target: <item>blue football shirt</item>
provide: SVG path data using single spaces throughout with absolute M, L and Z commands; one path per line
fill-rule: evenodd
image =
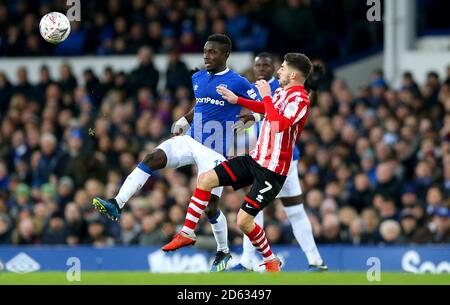
M 236 122 L 241 110 L 241 106 L 236 104 L 231 104 L 224 100 L 221 95 L 217 93 L 217 87 L 222 86 L 226 87 L 237 95 L 249 99 L 256 99 L 256 94 L 252 86 L 247 79 L 243 77 L 234 71 L 227 68 L 227 69 L 219 73 L 213 74 L 204 70 L 196 73 L 192 76 L 193 89 L 196 100 L 196 104 L 194 108 L 194 118 L 191 125 L 190 132 L 190 136 L 204 145 L 227 157 L 230 145 L 234 142 L 234 132 L 231 127 Z

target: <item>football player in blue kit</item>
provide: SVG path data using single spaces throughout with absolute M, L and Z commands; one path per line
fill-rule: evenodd
M 231 104 L 224 100 L 217 91 L 217 87 L 224 86 L 243 97 L 254 99 L 256 94 L 252 86 L 247 79 L 227 67 L 227 61 L 231 52 L 231 41 L 226 35 L 214 34 L 209 37 L 204 47 L 204 61 L 205 69 L 196 73 L 192 76 L 192 82 L 196 103 L 192 110 L 176 122 L 173 128 L 174 137 L 162 143 L 152 152 L 147 155 L 128 176 L 121 187 L 116 197 L 107 200 L 97 197 L 93 199 L 93 206 L 102 213 L 115 220 L 119 219 L 121 211 L 130 198 L 140 190 L 154 171 L 165 168 L 176 168 L 193 164 L 198 166 L 198 175 L 209 170 L 226 160 L 229 147 L 233 142 L 234 132 L 231 127 L 236 122 L 241 111 L 241 106 Z M 221 186 L 213 190 L 206 214 L 212 226 L 214 236 L 218 245 L 216 256 L 211 268 L 212 272 L 222 271 L 226 269 L 228 261 L 231 257 L 228 245 L 228 231 L 226 218 L 218 207 L 218 201 L 223 189 Z M 188 236 L 195 244 L 195 232 L 188 232 Z M 175 238 L 182 240 L 184 236 L 179 234 Z M 163 247 L 164 252 L 170 250 Z

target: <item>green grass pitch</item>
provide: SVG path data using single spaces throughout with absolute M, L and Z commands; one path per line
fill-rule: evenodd
M 433 284 L 450 285 L 450 274 L 424 274 L 420 275 L 403 273 L 381 273 L 381 282 L 369 282 L 366 277 L 366 273 L 327 272 L 325 273 L 304 273 L 284 272 L 276 274 L 243 273 L 210 273 L 194 274 L 190 273 L 178 274 L 160 274 L 141 272 L 81 272 L 81 282 L 70 282 L 66 280 L 66 273 L 62 272 L 43 272 L 27 274 L 17 274 L 6 272 L 0 272 L 0 285 L 9 284 L 9 285 L 36 284 L 64 284 L 68 285 L 87 284 L 105 284 L 148 285 L 245 285 L 250 283 L 253 285 L 305 285 L 309 284 L 318 285 L 344 285 L 348 284 L 365 285 L 383 284 L 388 285 L 404 284 L 409 285 L 426 285 Z

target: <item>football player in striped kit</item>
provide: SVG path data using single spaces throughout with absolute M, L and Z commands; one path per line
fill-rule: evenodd
M 297 146 L 294 146 L 293 159 L 290 166 L 286 180 L 280 192 L 277 196 L 280 200 L 291 225 L 294 236 L 304 253 L 308 261 L 308 270 L 313 272 L 320 271 L 325 271 L 329 269 L 324 262 L 317 248 L 312 231 L 312 227 L 303 205 L 304 200 L 300 184 L 298 168 L 298 161 L 300 156 L 300 152 Z M 279 81 L 273 76 L 275 72 L 274 57 L 269 53 L 264 52 L 257 55 L 254 62 L 253 72 L 257 80 L 265 80 L 270 84 L 272 96 L 279 87 Z M 255 253 L 255 248 L 245 234 L 243 240 L 243 252 L 239 263 L 232 268 L 233 271 L 256 270 L 257 264 Z M 310 91 L 309 97 L 312 104 L 317 97 L 317 83 L 322 73 L 321 67 L 316 65 L 313 69 L 312 75 L 308 78 Z M 236 124 L 238 132 L 243 130 L 244 126 L 248 128 L 250 122 L 258 121 L 253 129 L 249 131 L 256 130 L 256 135 L 259 135 L 260 127 L 260 114 L 240 115 L 242 120 L 240 124 Z M 261 227 L 263 227 L 264 221 L 264 213 L 259 213 L 255 218 L 255 222 Z

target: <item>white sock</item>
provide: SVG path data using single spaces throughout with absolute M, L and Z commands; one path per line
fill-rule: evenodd
M 308 217 L 304 209 L 303 204 L 293 206 L 289 207 L 284 207 L 288 218 L 291 224 L 294 236 L 304 252 L 310 265 L 321 265 L 323 261 L 315 243 L 312 231 L 312 227 Z
M 244 233 L 243 238 L 243 252 L 241 257 L 240 264 L 246 268 L 246 269 L 253 270 L 253 261 L 256 256 L 255 251 L 256 253 L 256 248 L 254 247 L 252 243 L 246 235 Z M 263 211 L 260 211 L 257 215 L 254 220 L 262 229 L 264 225 L 264 218 Z
M 226 217 L 224 215 L 219 209 L 217 214 L 213 219 L 209 219 L 210 223 L 211 223 L 212 229 L 217 245 L 217 251 L 221 251 L 225 253 L 229 253 L 228 240 L 228 230 Z
M 115 198 L 120 208 L 122 208 L 130 198 L 138 192 L 146 182 L 152 173 L 150 169 L 145 165 L 141 162 L 128 176 L 123 184 L 120 189 L 118 194 Z

